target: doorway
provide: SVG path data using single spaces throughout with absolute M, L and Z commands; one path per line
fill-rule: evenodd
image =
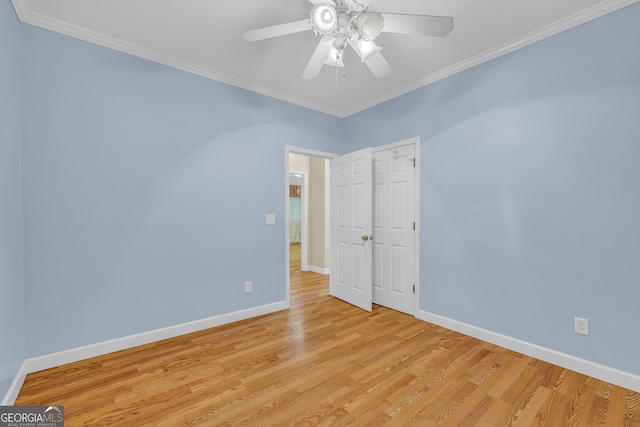
M 332 267 L 330 291 L 332 295 L 360 307 L 369 307 L 374 303 L 413 315 L 416 311 L 419 288 L 419 252 L 418 248 L 419 224 L 419 166 L 416 160 L 419 156 L 419 137 L 369 149 L 368 160 L 354 163 L 354 158 L 344 162 L 352 153 L 343 156 L 286 146 L 287 197 L 291 190 L 289 186 L 290 153 L 321 158 L 326 163 L 331 163 L 331 189 L 328 185 L 324 196 L 332 199 L 323 206 L 327 208 L 331 203 L 331 211 L 325 218 L 331 222 L 330 236 L 337 239 L 329 245 L 329 237 L 325 238 L 324 248 L 331 267 L 317 272 L 327 274 Z M 356 163 L 367 167 L 355 166 L 356 172 L 362 173 L 366 169 L 369 177 L 366 189 L 361 182 L 355 182 L 353 194 L 344 192 L 345 185 L 338 189 L 339 175 L 338 170 L 345 172 Z M 350 241 L 340 238 L 341 234 L 335 227 L 344 221 L 344 212 L 356 212 L 362 217 L 369 216 L 367 229 L 355 227 L 349 234 Z M 290 306 L 290 267 L 289 228 L 288 224 L 286 257 L 287 277 L 286 291 L 287 302 Z M 354 209 L 354 201 L 363 200 L 362 195 L 371 195 L 363 205 L 363 210 Z M 336 200 L 347 200 L 349 205 L 341 208 Z M 361 302 L 363 290 L 369 302 Z M 354 222 L 364 224 L 368 222 L 359 220 Z M 290 206 L 287 198 L 287 215 Z M 340 285 L 349 289 L 339 289 Z M 346 197 L 338 197 L 342 193 Z M 357 256 L 350 260 L 351 255 Z
M 286 216 L 287 232 L 286 236 L 287 290 L 287 302 L 290 306 L 291 267 L 295 266 L 303 272 L 310 272 L 325 275 L 330 274 L 329 219 L 329 160 L 334 154 L 293 147 L 286 147 L 285 151 L 286 183 Z M 299 225 L 295 218 L 300 213 Z

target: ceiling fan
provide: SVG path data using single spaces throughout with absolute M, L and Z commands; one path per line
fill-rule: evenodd
M 310 30 L 322 37 L 302 75 L 306 79 L 314 79 L 318 74 L 324 64 L 343 68 L 343 55 L 347 44 L 351 47 L 377 78 L 385 77 L 393 70 L 380 52 L 382 48 L 373 43 L 381 32 L 423 35 L 441 37 L 447 36 L 453 28 L 453 18 L 451 17 L 369 11 L 369 5 L 375 0 L 308 0 L 314 5 L 308 19 L 246 31 L 240 34 L 245 41 L 252 42 Z

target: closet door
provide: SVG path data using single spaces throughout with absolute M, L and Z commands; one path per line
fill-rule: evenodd
M 373 302 L 411 315 L 415 315 L 415 247 L 416 243 L 415 220 L 415 144 L 410 144 L 374 151 L 373 160 Z

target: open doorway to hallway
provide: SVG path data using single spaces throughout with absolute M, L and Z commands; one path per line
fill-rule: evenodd
M 330 154 L 290 147 L 287 151 L 287 162 L 288 166 L 286 195 L 288 203 L 288 243 L 289 285 L 294 281 L 294 272 L 308 272 L 328 276 L 330 272 L 330 170 Z M 296 297 L 292 294 L 289 302 Z
M 301 260 L 301 270 L 323 274 L 329 274 L 330 247 L 329 242 L 329 228 L 330 210 L 329 201 L 329 159 L 302 154 L 292 153 L 289 156 L 289 219 L 289 236 L 290 244 L 300 244 Z

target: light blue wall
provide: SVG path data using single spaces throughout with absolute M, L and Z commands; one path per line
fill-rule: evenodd
M 20 180 L 20 30 L 18 22 L 10 2 L 0 2 L 0 401 L 12 382 L 25 356 L 23 287 L 22 286 L 22 234 Z
M 626 8 L 361 113 L 348 119 L 348 139 L 354 141 L 354 147 L 392 142 L 415 136 L 421 136 L 421 256 L 420 309 L 640 375 L 640 311 L 637 304 L 640 299 L 640 30 L 640 3 Z M 591 334 L 588 338 L 573 333 L 573 316 L 589 318 Z
M 640 51 L 640 4 L 628 8 L 341 121 L 328 116 L 19 23 L 7 3 L 0 5 L 0 108 L 3 124 L 0 145 L 0 313 L 0 340 L 18 342 L 0 353 L 0 393 L 6 389 L 22 359 L 278 301 L 284 300 L 284 144 L 337 152 L 383 144 L 415 136 L 421 136 L 421 309 L 638 374 L 639 300 L 640 202 L 636 192 L 640 177 Z M 22 141 L 24 249 L 24 299 L 21 276 L 20 147 Z M 573 335 L 572 316 L 590 318 L 591 337 Z M 276 213 L 278 225 L 264 226 L 265 213 Z M 245 295 L 242 283 L 252 279 L 255 292 Z M 26 305 L 26 353 L 23 325 L 23 301 Z
M 285 144 L 327 150 L 338 150 L 336 118 L 30 26 L 23 26 L 23 102 L 24 224 L 27 357 L 40 355 L 285 300 L 284 151 Z M 267 213 L 277 214 L 277 225 L 265 226 Z M 245 295 L 243 283 L 253 280 L 253 292 Z

